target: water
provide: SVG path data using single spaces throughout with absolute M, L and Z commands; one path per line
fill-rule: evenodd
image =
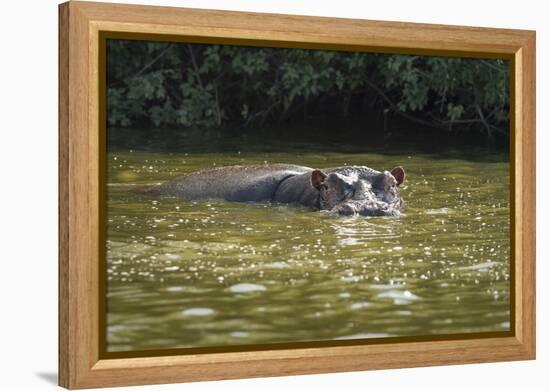
M 233 144 L 187 147 L 185 153 L 117 149 L 108 152 L 107 303 L 107 351 L 122 351 L 327 340 L 503 331 L 510 329 L 509 253 L 509 164 L 499 155 L 475 153 L 476 161 L 459 152 L 431 154 L 414 152 L 386 154 L 358 152 L 354 147 L 285 144 L 284 148 Z M 333 217 L 306 209 L 279 205 L 230 203 L 221 201 L 188 202 L 177 199 L 157 198 L 129 191 L 144 184 L 156 183 L 203 168 L 235 164 L 256 164 L 265 162 L 299 164 L 317 168 L 357 164 L 383 170 L 402 164 L 408 175 L 402 194 L 407 206 L 401 218 Z

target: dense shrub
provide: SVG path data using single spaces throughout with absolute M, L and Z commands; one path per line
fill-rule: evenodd
M 467 129 L 481 132 L 491 139 L 498 133 L 507 133 L 509 116 L 508 89 L 508 62 L 503 60 L 384 54 L 295 49 L 263 48 L 223 45 L 208 45 L 119 40 L 109 40 L 107 59 L 108 97 L 108 121 L 111 126 L 167 126 L 199 128 L 258 127 L 310 117 L 323 118 L 359 118 L 369 112 L 394 113 L 427 126 L 456 131 Z

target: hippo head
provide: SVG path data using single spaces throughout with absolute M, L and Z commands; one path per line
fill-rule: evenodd
M 344 170 L 331 172 L 327 174 L 319 170 L 312 170 L 311 175 L 311 185 L 319 191 L 319 199 L 320 209 L 330 211 L 342 215 L 387 216 L 399 216 L 402 203 L 398 188 L 405 181 L 405 173 L 403 167 L 396 167 L 390 171 L 378 172 L 370 170 L 366 173 L 362 167 L 351 167 Z

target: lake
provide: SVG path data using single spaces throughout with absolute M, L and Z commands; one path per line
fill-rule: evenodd
M 106 246 L 107 282 L 107 352 L 194 347 L 205 347 L 290 342 L 505 331 L 510 329 L 510 233 L 509 162 L 504 154 L 479 150 L 378 152 L 340 144 L 284 143 L 220 141 L 181 148 L 110 148 L 107 157 L 107 241 Z M 173 198 L 160 198 L 133 191 L 148 184 L 158 183 L 192 171 L 230 164 L 290 163 L 317 168 L 362 164 L 382 171 L 401 164 L 408 175 L 401 192 L 405 205 L 403 217 L 337 217 L 300 207 L 219 201 L 191 202 Z

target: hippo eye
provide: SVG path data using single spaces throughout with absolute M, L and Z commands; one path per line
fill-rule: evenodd
M 355 189 L 352 187 L 348 187 L 350 188 L 346 189 L 343 199 L 348 199 L 352 198 L 355 193 Z

